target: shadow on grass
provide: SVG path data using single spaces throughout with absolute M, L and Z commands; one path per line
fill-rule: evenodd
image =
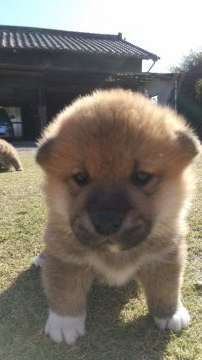
M 98 286 L 94 286 L 89 296 L 88 307 L 88 314 L 86 326 L 86 335 L 82 338 L 72 347 L 63 344 L 57 345 L 44 335 L 44 326 L 47 314 L 47 306 L 41 285 L 40 270 L 32 266 L 26 271 L 20 274 L 10 288 L 1 295 L 0 312 L 1 310 L 1 345 L 0 350 L 2 354 L 2 358 L 9 360 L 22 360 L 35 359 L 43 360 L 47 359 L 84 360 L 128 360 L 133 359 L 142 360 L 163 359 L 163 354 L 170 338 L 169 332 L 162 333 L 156 329 L 150 317 L 141 315 L 132 321 L 126 322 L 120 314 L 124 307 L 132 297 L 137 298 L 138 291 L 134 283 L 123 289 L 111 289 Z
M 4 168 L 0 168 L 0 173 L 4 173 L 13 172 L 14 170 Z

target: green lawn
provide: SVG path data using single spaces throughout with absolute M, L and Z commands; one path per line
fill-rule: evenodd
M 190 328 L 177 335 L 168 331 L 162 333 L 157 329 L 149 316 L 148 317 L 144 297 L 133 283 L 125 289 L 110 289 L 96 286 L 91 292 L 89 299 L 86 337 L 81 338 L 72 348 L 64 344 L 57 345 L 44 335 L 44 327 L 47 314 L 47 306 L 41 285 L 40 269 L 35 268 L 32 264 L 33 257 L 42 249 L 42 236 L 46 213 L 44 201 L 40 188 L 42 181 L 42 173 L 34 161 L 34 153 L 30 151 L 22 151 L 20 155 L 24 168 L 24 172 L 0 172 L 0 219 L 1 259 L 0 350 L 0 359 L 11 360 L 56 360 L 112 360 L 151 360 L 155 359 L 170 360 L 178 359 L 195 360 L 202 360 L 202 289 L 194 285 L 202 280 L 201 270 L 202 266 L 202 247 L 201 243 L 202 229 L 202 184 L 199 182 L 199 188 L 189 220 L 191 229 L 188 239 L 188 261 L 183 290 L 184 302 L 191 314 L 192 319 Z M 201 162 L 197 162 L 197 174 L 202 175 Z

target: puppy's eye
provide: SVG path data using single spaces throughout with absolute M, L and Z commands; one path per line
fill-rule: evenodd
M 146 172 L 138 172 L 133 176 L 133 180 L 132 178 L 134 184 L 138 186 L 142 186 L 146 185 L 152 180 L 153 176 L 154 175 Z
M 84 186 L 88 184 L 90 180 L 88 175 L 84 173 L 78 173 L 73 176 L 74 181 L 78 184 L 76 185 L 83 186 Z

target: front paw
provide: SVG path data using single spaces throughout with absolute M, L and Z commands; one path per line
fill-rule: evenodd
M 78 337 L 84 335 L 85 331 L 85 314 L 82 316 L 72 317 L 74 316 L 61 316 L 51 311 L 49 313 L 45 328 L 45 333 L 51 337 L 51 339 L 57 343 L 61 343 L 63 341 L 70 345 L 74 344 Z
M 33 260 L 34 265 L 38 267 L 42 267 L 42 265 L 44 257 L 43 252 L 42 252 L 36 256 L 35 257 Z
M 167 317 L 163 318 L 154 317 L 154 320 L 157 325 L 161 330 L 168 329 L 169 329 L 175 332 L 182 331 L 180 330 L 185 329 L 188 327 L 190 320 L 190 316 L 186 308 L 181 305 L 178 309 L 171 317 Z

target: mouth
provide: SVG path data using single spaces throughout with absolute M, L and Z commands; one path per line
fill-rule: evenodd
M 107 236 L 101 235 L 97 233 L 91 229 L 90 230 L 80 224 L 73 225 L 73 230 L 75 234 L 78 241 L 83 245 L 92 249 L 101 250 L 106 250 L 114 252 L 129 250 L 139 245 L 146 240 L 151 229 L 151 225 L 143 223 L 145 224 L 140 226 L 141 225 L 134 226 L 129 229 L 125 230 L 121 230 L 116 234 Z

